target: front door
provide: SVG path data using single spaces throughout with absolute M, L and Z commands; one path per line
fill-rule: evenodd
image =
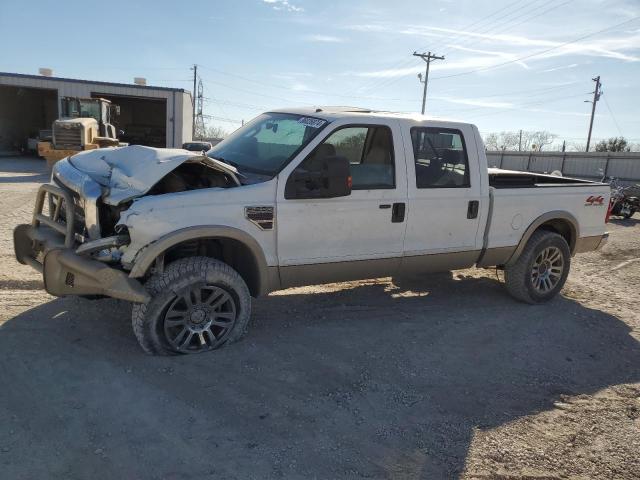
M 334 123 L 330 133 L 304 158 L 287 167 L 279 177 L 277 207 L 277 240 L 281 279 L 284 286 L 372 276 L 383 273 L 390 274 L 399 264 L 403 249 L 406 221 L 406 177 L 404 165 L 404 150 L 396 121 L 385 123 L 370 123 L 355 125 Z M 336 198 L 284 199 L 284 188 L 287 180 L 296 168 L 311 170 L 324 157 L 345 156 L 351 165 L 352 191 L 350 195 Z

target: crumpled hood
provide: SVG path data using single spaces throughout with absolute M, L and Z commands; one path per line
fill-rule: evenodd
M 69 163 L 74 167 L 90 176 L 96 182 L 109 190 L 102 199 L 106 204 L 115 205 L 146 193 L 159 181 L 170 172 L 186 161 L 203 155 L 180 149 L 173 149 L 155 148 L 135 145 L 124 147 L 112 147 L 83 151 L 68 158 Z

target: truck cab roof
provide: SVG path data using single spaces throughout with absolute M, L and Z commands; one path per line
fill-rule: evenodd
M 439 124 L 464 125 L 472 125 L 467 122 L 463 122 L 453 119 L 428 116 L 412 112 L 395 112 L 348 106 L 315 106 L 313 107 L 304 107 L 280 109 L 270 110 L 274 113 L 289 113 L 293 114 L 306 115 L 326 120 L 330 122 L 341 119 L 352 118 L 357 118 L 362 120 L 371 119 L 386 119 L 407 120 L 427 123 L 431 122 Z

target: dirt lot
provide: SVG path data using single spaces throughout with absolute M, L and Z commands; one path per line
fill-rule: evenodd
M 640 227 L 638 218 L 610 224 L 611 241 L 604 251 L 576 257 L 564 295 L 546 306 L 524 306 L 507 296 L 493 271 L 468 270 L 418 279 L 384 279 L 287 290 L 256 301 L 250 335 L 243 341 L 213 354 L 167 358 L 145 357 L 131 332 L 128 305 L 112 300 L 56 299 L 43 293 L 39 275 L 13 259 L 11 231 L 16 223 L 29 221 L 36 187 L 48 177 L 40 161 L 0 159 L 0 477 L 4 479 L 148 479 L 386 478 L 623 479 L 640 478 Z

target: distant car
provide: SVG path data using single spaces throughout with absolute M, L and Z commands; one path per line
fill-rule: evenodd
M 201 151 L 208 152 L 212 148 L 212 144 L 210 142 L 202 141 L 197 141 L 193 142 L 187 142 L 182 145 L 182 149 L 195 152 L 203 152 Z

